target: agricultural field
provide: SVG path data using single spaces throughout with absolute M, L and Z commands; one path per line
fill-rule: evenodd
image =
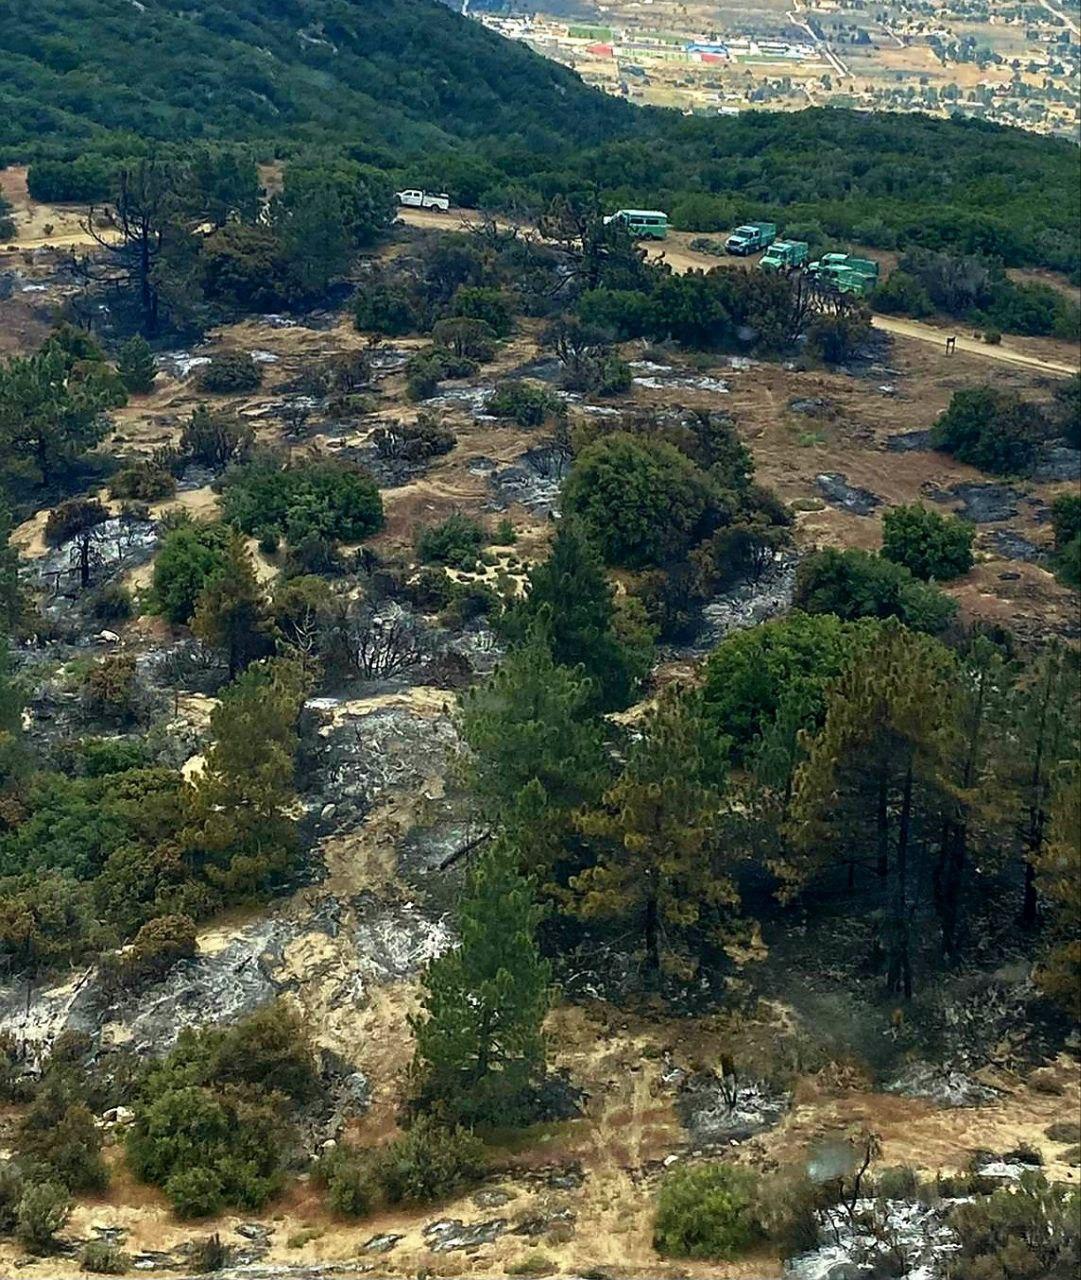
M 1077 6 L 1004 3 L 838 3 L 834 0 L 753 1 L 745 5 L 684 4 L 619 0 L 599 5 L 583 0 L 569 16 L 538 9 L 532 20 L 474 9 L 473 16 L 579 71 L 586 81 L 637 102 L 676 107 L 699 114 L 724 113 L 756 106 L 789 111 L 819 105 L 965 115 L 1073 138 L 1078 135 L 1081 31 Z

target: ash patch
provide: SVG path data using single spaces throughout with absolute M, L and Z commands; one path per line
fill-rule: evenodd
M 978 1081 L 961 1070 L 927 1062 L 915 1062 L 905 1069 L 897 1078 L 885 1085 L 885 1091 L 911 1097 L 928 1099 L 944 1106 L 955 1107 L 980 1106 L 994 1101 L 1000 1096 L 996 1090 Z
M 789 1109 L 789 1095 L 771 1091 L 762 1081 L 741 1082 L 731 1076 L 719 1075 L 711 1070 L 694 1074 L 684 1081 L 675 1103 L 675 1110 L 696 1147 L 739 1142 L 775 1126 Z
M 566 451 L 553 444 L 540 444 L 525 451 L 513 465 L 490 472 L 488 482 L 492 495 L 489 505 L 495 510 L 504 510 L 515 504 L 520 504 L 539 514 L 548 514 L 556 509 L 562 482 L 568 469 L 569 461 Z
M 295 935 L 319 927 L 312 922 L 275 918 L 256 922 L 241 930 L 222 950 L 200 953 L 174 967 L 161 982 L 112 1010 L 108 1019 L 124 1028 L 129 1047 L 138 1052 L 166 1053 L 183 1029 L 236 1021 L 274 999 L 279 989 L 272 975 L 281 961 L 284 948 Z
M 124 518 L 110 518 L 90 531 L 88 560 L 91 584 L 98 584 L 125 570 L 149 561 L 158 542 L 157 526 L 153 521 Z M 33 571 L 37 581 L 55 595 L 78 596 L 81 592 L 80 567 L 80 537 L 75 537 L 49 550 L 35 562 Z
M 1081 451 L 1063 445 L 1055 444 L 1046 448 L 1033 473 L 1033 478 L 1038 482 L 1077 481 L 1081 480 Z
M 898 453 L 927 450 L 931 450 L 931 430 L 927 429 L 896 434 L 889 437 L 886 442 L 886 451 Z
M 1021 500 L 1022 494 L 1012 486 L 997 484 L 986 484 L 958 483 L 931 495 L 938 501 L 960 500 L 962 504 L 960 514 L 971 523 L 995 523 L 1015 518 L 1018 513 L 1017 503 Z
M 487 413 L 487 404 L 494 390 L 493 386 L 463 386 L 446 388 L 438 395 L 423 401 L 426 408 L 451 410 L 456 409 L 466 409 L 476 421 L 497 421 L 493 415 Z
M 431 919 L 412 903 L 390 904 L 367 892 L 353 902 L 356 918 L 357 971 L 363 985 L 376 986 L 403 980 L 416 974 L 429 962 L 450 948 L 456 939 L 445 918 Z
M 752 627 L 791 608 L 794 593 L 797 561 L 794 557 L 778 558 L 772 571 L 757 583 L 744 583 L 712 601 L 703 608 L 704 632 L 695 648 L 704 652 L 713 648 L 725 636 L 732 632 Z
M 958 1247 L 957 1237 L 945 1220 L 948 1205 L 929 1206 L 911 1201 L 858 1199 L 853 1206 L 842 1205 L 825 1210 L 817 1216 L 821 1243 L 816 1249 L 791 1260 L 784 1271 L 785 1280 L 873 1280 L 877 1276 L 891 1276 L 901 1280 L 930 1280 L 942 1274 L 941 1266 Z
M 632 381 L 635 386 L 651 389 L 675 388 L 704 391 L 714 394 L 728 394 L 730 389 L 726 381 L 706 376 L 697 376 L 682 374 L 673 367 L 649 361 L 635 361 L 630 364 L 633 375 Z
M 1039 563 L 1045 559 L 1045 549 L 1033 543 L 1010 529 L 993 529 L 988 536 L 993 549 L 1006 559 L 1022 561 L 1028 563 Z
M 850 484 L 842 473 L 823 473 L 816 476 L 816 485 L 825 498 L 830 504 L 858 515 L 867 516 L 881 505 L 882 499 L 870 491 Z
M 320 798 L 343 808 L 365 813 L 386 791 L 418 792 L 444 772 L 447 758 L 457 739 L 449 716 L 424 716 L 407 707 L 387 706 L 366 712 L 346 710 L 330 729 L 322 731 L 326 740 Z

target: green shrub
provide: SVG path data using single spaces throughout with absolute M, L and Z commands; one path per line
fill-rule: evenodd
M 16 1141 L 20 1163 L 36 1181 L 57 1183 L 72 1192 L 102 1190 L 107 1183 L 108 1177 L 101 1155 L 101 1134 L 88 1108 L 71 1086 L 65 1074 L 61 1073 L 43 1082 L 19 1126 Z
M 1041 1174 L 1025 1174 L 1017 1185 L 954 1207 L 949 1221 L 961 1244 L 951 1263 L 951 1280 L 1059 1280 L 1069 1280 L 1076 1275 L 1081 1253 L 1081 1195 L 1076 1188 L 1050 1185 Z
M 222 353 L 212 358 L 209 364 L 201 367 L 196 377 L 196 384 L 200 391 L 216 394 L 245 393 L 258 389 L 262 385 L 263 373 L 261 366 L 246 352 L 235 351 Z
M 1000 345 L 1002 341 L 1002 333 L 999 329 L 993 328 L 989 328 L 984 332 L 983 341 L 989 345 Z
M 904 566 L 862 550 L 843 551 L 830 548 L 804 557 L 797 571 L 794 599 L 796 607 L 813 614 L 832 613 L 844 620 L 896 617 L 911 629 L 933 634 L 943 631 L 956 613 L 957 603 L 933 584 L 920 581 Z
M 1051 517 L 1055 549 L 1061 551 L 1081 534 L 1081 494 L 1071 492 L 1062 494 L 1056 497 L 1051 504 Z
M 333 1212 L 348 1217 L 362 1217 L 370 1213 L 379 1195 L 379 1187 L 372 1154 L 346 1146 L 340 1146 L 320 1158 L 313 1170 L 313 1182 L 326 1190 L 328 1205 Z
M 18 1204 L 15 1236 L 28 1252 L 37 1255 L 48 1253 L 55 1247 L 57 1233 L 66 1225 L 72 1209 L 72 1200 L 66 1188 L 55 1182 L 41 1182 L 27 1185 Z
M 485 322 L 497 337 L 504 338 L 509 335 L 511 328 L 511 313 L 506 297 L 499 289 L 464 285 L 459 287 L 451 301 L 451 315 L 457 317 L 463 317 Z
M 706 519 L 715 502 L 715 493 L 707 476 L 693 462 L 668 443 L 617 432 L 593 442 L 578 455 L 563 487 L 564 514 L 578 517 L 607 564 L 635 567 L 664 564 L 684 554 L 703 532 Z
M 135 990 L 159 978 L 181 960 L 193 957 L 196 951 L 196 925 L 189 916 L 178 914 L 157 917 L 149 921 L 140 928 L 131 946 L 121 953 L 103 957 L 100 967 L 102 981 L 108 989 L 130 991 Z
M 377 427 L 373 433 L 372 438 L 381 457 L 416 462 L 443 455 L 451 451 L 457 443 L 457 438 L 453 430 L 441 424 L 431 415 L 421 412 L 413 424 L 398 422 Z
M 484 1171 L 483 1145 L 469 1130 L 442 1125 L 431 1116 L 420 1115 L 405 1134 L 379 1153 L 376 1163 L 376 1176 L 388 1203 L 409 1205 L 430 1203 L 443 1199 L 480 1178 Z
M 211 1027 L 199 1032 L 185 1031 L 169 1055 L 148 1072 L 135 1108 L 136 1116 L 127 1136 L 127 1160 L 137 1178 L 162 1186 L 179 1215 L 193 1217 L 211 1215 L 227 1205 L 250 1210 L 261 1207 L 280 1184 L 285 1160 L 297 1137 L 289 1115 L 290 1106 L 314 1096 L 318 1086 L 309 1042 L 298 1019 L 274 1005 L 226 1030 Z
M 80 1256 L 80 1265 L 84 1270 L 95 1274 L 112 1275 L 122 1275 L 131 1269 L 132 1261 L 128 1254 L 115 1245 L 100 1240 L 88 1242 L 84 1247 Z
M 10 1160 L 2 1160 L 0 1164 L 0 1236 L 9 1235 L 15 1231 L 18 1219 L 18 1209 L 25 1187 L 23 1174 L 19 1166 Z M 4 1100 L 16 1100 L 9 1097 Z
M 947 581 L 967 573 L 973 563 L 974 527 L 954 516 L 939 514 L 917 503 L 890 508 L 884 515 L 882 557 L 907 567 L 917 578 Z
M 202 524 L 186 520 L 166 534 L 154 563 L 153 580 L 153 593 L 156 604 L 169 622 L 179 625 L 188 623 L 193 616 L 198 597 L 208 585 L 225 571 L 228 530 L 222 523 Z
M 723 1164 L 710 1164 L 676 1169 L 667 1175 L 661 1187 L 654 1224 L 654 1248 L 664 1256 L 728 1260 L 739 1256 L 763 1237 L 756 1213 L 756 1179 L 750 1171 Z
M 551 417 L 562 417 L 566 411 L 564 403 L 558 396 L 541 386 L 521 380 L 513 380 L 499 383 L 485 404 L 486 412 L 498 418 L 511 420 L 521 427 L 538 427 Z
M 229 412 L 211 410 L 205 405 L 198 405 L 182 431 L 179 447 L 181 454 L 202 465 L 218 468 L 245 457 L 251 449 L 255 433 L 250 425 Z
M 82 702 L 88 714 L 97 718 L 121 723 L 133 719 L 138 711 L 139 689 L 135 656 L 130 654 L 114 653 L 107 656 L 88 670 L 82 685 Z
M 285 536 L 294 550 L 308 538 L 326 543 L 360 541 L 382 528 L 384 510 L 378 488 L 366 471 L 333 460 L 283 467 L 275 457 L 263 458 L 230 470 L 225 476 L 222 505 L 224 517 L 244 532 L 264 536 L 273 530 Z
M 463 514 L 455 512 L 440 524 L 423 528 L 417 538 L 417 556 L 423 563 L 444 565 L 466 571 L 472 570 L 476 567 L 478 555 L 486 540 L 485 532 L 479 522 Z
M 1022 401 L 1015 392 L 1002 392 L 985 386 L 964 389 L 954 392 L 947 410 L 938 418 L 932 429 L 931 440 L 933 447 L 950 454 L 962 461 L 993 474 L 1028 474 L 1035 464 L 1038 443 L 1045 433 L 1045 424 L 1040 406 Z
M 150 502 L 170 497 L 176 492 L 176 480 L 168 469 L 151 458 L 130 464 L 117 473 L 110 482 L 110 493 L 113 498 L 128 499 Z

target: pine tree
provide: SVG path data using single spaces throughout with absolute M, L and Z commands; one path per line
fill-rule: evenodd
M 192 631 L 210 647 L 223 651 L 227 658 L 230 681 L 234 679 L 255 657 L 266 652 L 268 644 L 264 626 L 266 602 L 256 576 L 250 555 L 242 537 L 234 532 L 228 541 L 223 569 L 202 591 L 198 597 L 192 623 Z
M 559 525 L 548 559 L 532 568 L 527 596 L 508 610 L 504 624 L 508 636 L 519 641 L 538 625 L 547 639 L 554 661 L 566 667 L 580 666 L 594 684 L 594 702 L 602 711 L 627 707 L 639 682 L 649 670 L 653 648 L 644 624 L 636 637 L 620 633 L 622 620 L 616 608 L 613 591 L 596 552 L 581 529 L 571 520 Z
M 913 863 L 956 814 L 956 802 L 944 779 L 945 762 L 955 757 L 957 710 L 951 655 L 938 642 L 888 621 L 874 644 L 859 650 L 828 692 L 825 722 L 797 773 L 791 807 L 789 852 L 773 868 L 782 879 L 783 896 L 790 896 L 831 864 L 847 866 L 850 888 L 864 849 L 874 849 L 874 866 L 887 897 L 886 951 L 888 960 L 887 990 L 912 995 L 911 928 L 915 909 L 914 890 L 921 880 Z
M 119 350 L 117 361 L 117 371 L 128 391 L 134 394 L 145 394 L 151 391 L 156 378 L 156 367 L 150 346 L 141 335 L 136 335 L 124 343 Z
M 1055 641 L 1042 653 L 1014 687 L 1010 713 L 1012 786 L 1021 811 L 1020 841 L 1026 862 L 1025 885 L 1019 923 L 1031 930 L 1038 922 L 1038 899 L 1035 873 L 1044 856 L 1051 806 L 1061 772 L 1077 759 L 1081 726 L 1081 692 L 1078 653 Z
M 718 841 L 726 745 L 708 726 L 694 696 L 676 693 L 648 715 L 641 737 L 631 747 L 621 774 L 604 795 L 601 805 L 577 814 L 576 825 L 581 833 L 596 842 L 597 863 L 571 878 L 565 899 L 571 912 L 583 918 L 630 919 L 641 932 L 648 980 L 657 981 L 663 954 L 668 967 L 688 972 L 685 934 L 692 928 L 716 932 L 739 899 Z
M 1037 973 L 1039 984 L 1045 993 L 1060 1003 L 1075 1020 L 1081 1020 L 1081 849 L 1081 765 L 1075 763 L 1059 781 L 1051 808 L 1048 840 L 1036 864 L 1038 889 L 1048 907 L 1050 946 Z
M 307 678 L 299 664 L 278 659 L 251 665 L 224 693 L 210 720 L 213 744 L 206 755 L 204 771 L 196 777 L 187 803 L 186 825 L 180 837 L 189 863 L 227 896 L 237 900 L 265 890 L 288 870 L 296 849 L 295 792 L 295 757 L 298 744 L 297 721 L 307 688 Z
M 471 867 L 457 914 L 460 945 L 432 962 L 423 977 L 423 1017 L 410 1019 L 417 1039 L 414 1067 L 420 1107 L 439 1110 L 447 1119 L 462 1123 L 508 1124 L 528 1119 L 531 1090 L 544 1074 L 545 1054 L 542 1024 L 551 1002 L 550 967 L 540 954 L 534 933 L 543 913 L 534 900 L 529 881 L 519 873 L 520 852 L 500 838 Z
M 462 779 L 486 821 L 505 830 L 530 867 L 553 856 L 569 827 L 572 810 L 599 797 L 607 772 L 602 722 L 590 712 L 592 686 L 578 671 L 555 664 L 543 636 L 535 633 L 520 647 L 513 649 L 489 680 L 464 695 L 457 728 L 469 751 L 462 759 Z

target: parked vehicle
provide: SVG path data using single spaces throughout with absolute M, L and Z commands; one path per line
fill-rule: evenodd
M 666 239 L 668 231 L 668 215 L 662 211 L 650 210 L 622 209 L 604 218 L 604 224 L 608 225 L 617 222 L 626 227 L 634 237 L 644 239 Z
M 830 253 L 808 266 L 808 274 L 815 280 L 833 285 L 840 293 L 863 297 L 878 285 L 879 267 L 877 262 L 841 253 Z
M 805 242 L 776 240 L 768 249 L 758 263 L 759 268 L 766 271 L 775 271 L 787 274 L 805 265 L 809 257 L 809 245 Z
M 450 209 L 450 196 L 446 193 L 432 193 L 419 189 L 407 189 L 396 193 L 397 202 L 403 206 L 446 211 Z
M 775 224 L 760 222 L 739 225 L 725 241 L 726 252 L 738 256 L 747 256 L 766 248 L 776 239 L 777 229 Z

